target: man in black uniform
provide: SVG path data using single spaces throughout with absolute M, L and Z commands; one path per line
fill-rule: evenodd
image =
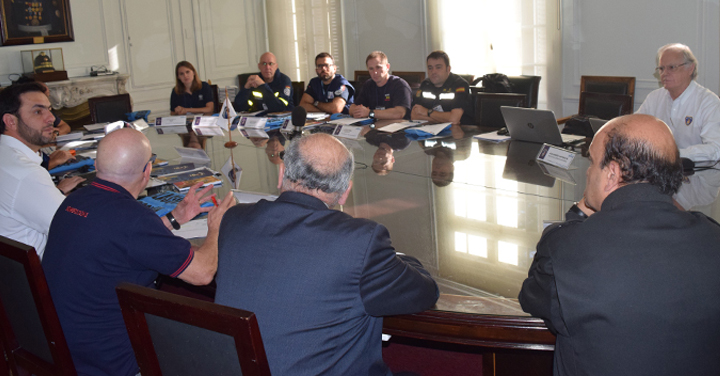
M 366 63 L 371 79 L 365 82 L 359 95 L 349 109 L 351 115 L 356 118 L 398 119 L 409 118 L 411 99 L 411 90 L 407 82 L 399 77 L 389 74 L 390 65 L 386 55 L 380 51 L 373 51 L 366 59 Z
M 456 124 L 473 124 L 472 104 L 470 99 L 468 83 L 461 77 L 452 73 L 448 55 L 443 51 L 433 51 L 427 58 L 427 66 L 428 78 L 422 82 L 420 89 L 415 96 L 411 116 L 412 120 L 425 120 L 438 123 L 449 122 Z
M 235 98 L 234 105 L 236 111 L 255 111 L 266 110 L 270 112 L 276 112 L 289 111 L 294 108 L 293 97 L 293 90 L 290 78 L 279 71 L 276 58 L 271 52 L 267 52 L 262 55 L 258 64 L 260 71 L 258 74 L 250 76 L 243 87 Z
M 315 62 L 317 77 L 311 79 L 305 92 L 301 100 L 300 106 L 304 107 L 308 112 L 324 112 L 332 114 L 337 113 L 341 113 L 348 114 L 349 106 L 353 103 L 355 88 L 341 75 L 335 73 L 337 68 L 334 63 L 334 58 L 329 53 L 323 52 L 316 56 Z

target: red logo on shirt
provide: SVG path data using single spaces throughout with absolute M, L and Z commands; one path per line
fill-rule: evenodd
M 87 217 L 89 213 L 76 208 L 70 207 L 72 206 L 67 206 L 65 210 L 70 213 L 83 217 Z

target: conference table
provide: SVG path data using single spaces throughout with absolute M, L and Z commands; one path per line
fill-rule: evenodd
M 554 221 L 562 221 L 567 210 L 584 195 L 588 143 L 574 147 L 577 154 L 569 170 L 538 165 L 535 159 L 541 145 L 514 141 L 496 143 L 472 138 L 483 130 L 473 126 L 454 126 L 448 136 L 421 140 L 409 140 L 402 132 L 390 135 L 366 126 L 360 139 L 341 139 L 356 156 L 352 191 L 346 203 L 337 209 L 356 217 L 368 218 L 387 226 L 395 249 L 418 258 L 431 273 L 440 287 L 441 295 L 433 310 L 416 314 L 387 317 L 384 322 L 384 332 L 395 336 L 484 348 L 483 362 L 485 375 L 503 375 L 503 364 L 515 363 L 531 354 L 538 356 L 544 368 L 539 374 L 547 374 L 547 365 L 551 363 L 555 339 L 541 320 L 522 312 L 517 297 L 534 256 L 537 243 L 546 225 Z M 229 136 L 159 135 L 152 126 L 146 132 L 158 157 L 178 162 L 175 146 L 201 146 L 211 158 L 210 167 L 218 172 L 231 156 L 242 169 L 239 190 L 278 195 L 278 171 L 282 153 L 290 138 L 302 136 L 270 131 L 268 139 L 245 138 L 236 130 L 230 135 L 238 145 L 232 150 L 225 146 Z M 713 168 L 691 175 L 678 194 L 677 202 L 720 220 L 720 206 L 715 202 L 720 184 L 720 174 Z M 220 196 L 231 188 L 227 182 L 216 190 Z

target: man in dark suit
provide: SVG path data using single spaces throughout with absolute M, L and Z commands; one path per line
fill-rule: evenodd
M 566 222 L 547 228 L 537 247 L 537 253 L 519 296 L 524 311 L 543 319 L 556 336 L 554 375 L 717 375 L 720 365 L 720 225 L 700 213 L 683 211 L 674 206 L 672 196 L 682 184 L 682 170 L 673 134 L 665 123 L 650 115 L 631 115 L 613 119 L 597 133 L 590 147 L 590 162 L 584 199 L 567 213 Z
M 432 308 L 438 297 L 438 288 L 431 276 L 416 259 L 394 252 L 387 228 L 371 220 L 356 218 L 330 208 L 346 201 L 352 185 L 351 180 L 354 164 L 353 156 L 341 142 L 328 134 L 316 134 L 293 141 L 286 151 L 279 175 L 282 194 L 273 203 L 263 200 L 253 205 L 243 205 L 227 212 L 220 229 L 216 303 L 253 311 L 257 317 L 271 370 L 274 375 L 392 375 L 382 359 L 381 348 L 382 316 L 413 313 Z

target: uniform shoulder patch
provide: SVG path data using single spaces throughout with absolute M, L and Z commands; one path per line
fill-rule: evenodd
M 336 92 L 335 90 L 335 95 L 341 95 L 346 89 L 345 85 L 341 85 L 339 89 Z
M 287 86 L 285 87 L 283 93 L 284 91 L 285 96 L 289 96 L 290 95 L 291 87 L 289 86 Z

